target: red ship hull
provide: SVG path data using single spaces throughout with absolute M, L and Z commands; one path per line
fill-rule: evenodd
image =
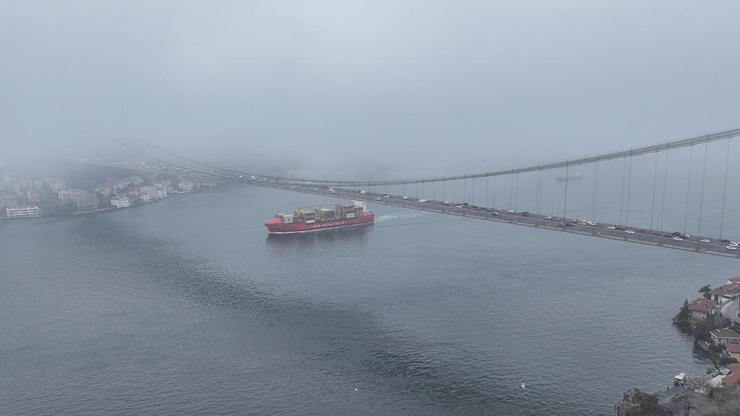
M 368 225 L 372 225 L 374 221 L 374 213 L 369 212 L 356 218 L 346 219 L 335 219 L 324 221 L 317 221 L 313 223 L 285 223 L 279 218 L 272 218 L 264 224 L 270 234 L 284 234 L 305 233 L 344 228 Z

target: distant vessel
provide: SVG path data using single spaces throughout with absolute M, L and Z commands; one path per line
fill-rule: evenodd
M 270 234 L 288 234 L 314 232 L 325 230 L 372 225 L 374 221 L 374 213 L 368 210 L 366 202 L 354 201 L 352 205 L 344 205 L 340 204 L 330 207 L 304 207 L 296 209 L 293 214 L 277 214 L 264 224 Z

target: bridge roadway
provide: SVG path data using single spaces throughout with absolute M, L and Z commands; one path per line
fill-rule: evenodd
M 455 205 L 457 203 L 445 204 L 441 201 L 428 200 L 424 202 L 410 198 L 405 199 L 401 196 L 369 192 L 362 193 L 348 189 L 334 188 L 324 187 L 294 184 L 268 180 L 242 180 L 241 182 L 259 186 L 330 197 L 366 201 L 370 203 L 387 205 L 457 216 L 555 231 L 666 248 L 727 257 L 740 257 L 740 250 L 730 250 L 725 247 L 729 244 L 707 237 L 695 236 L 679 241 L 674 240 L 671 233 L 639 228 L 621 226 L 614 224 L 600 224 L 590 225 L 570 218 L 566 219 L 531 213 L 526 216 L 519 212 L 480 207 Z M 701 243 L 702 239 L 710 240 L 710 243 Z M 635 233 L 627 233 L 628 229 Z

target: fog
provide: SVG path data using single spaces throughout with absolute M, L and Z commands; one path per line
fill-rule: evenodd
M 426 1 L 216 1 L 85 1 L 63 2 L 4 0 L 0 2 L 0 160 L 32 163 L 62 157 L 74 158 L 121 150 L 111 140 L 140 138 L 181 153 L 231 165 L 279 163 L 291 171 L 312 176 L 348 176 L 372 168 L 397 176 L 455 173 L 504 168 L 630 148 L 738 127 L 740 102 L 740 3 L 733 1 Z

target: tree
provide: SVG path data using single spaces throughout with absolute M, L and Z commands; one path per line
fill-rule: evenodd
M 708 293 L 711 289 L 710 285 L 708 284 L 704 286 L 703 286 L 699 289 L 699 293 Z
M 689 303 L 687 299 L 686 298 L 679 312 L 678 317 L 680 319 L 687 319 L 689 315 Z

